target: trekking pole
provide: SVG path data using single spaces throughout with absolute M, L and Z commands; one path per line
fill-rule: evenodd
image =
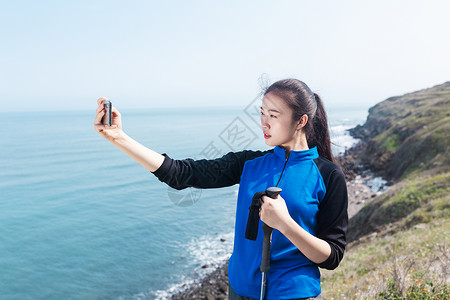
M 271 236 L 273 229 L 264 223 L 262 227 L 264 233 L 263 242 L 263 246 L 262 259 L 260 267 L 262 274 L 261 291 L 260 296 L 260 300 L 264 300 L 265 296 L 266 288 L 266 279 L 267 273 L 270 269 L 270 258 L 271 240 Z M 275 187 L 271 187 L 266 190 L 266 195 L 272 199 L 276 199 L 282 190 L 281 188 Z

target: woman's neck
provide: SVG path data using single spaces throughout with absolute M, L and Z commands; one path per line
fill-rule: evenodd
M 290 151 L 300 151 L 307 150 L 309 149 L 305 134 L 303 135 L 298 138 L 286 144 L 283 144 L 279 146 L 284 149 L 285 149 L 286 153 L 286 159 L 289 155 Z

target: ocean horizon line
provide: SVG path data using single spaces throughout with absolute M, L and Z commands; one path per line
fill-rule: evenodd
M 145 111 L 154 110 L 163 111 L 184 109 L 189 110 L 194 110 L 198 109 L 207 110 L 223 109 L 232 110 L 244 110 L 253 102 L 249 102 L 244 105 L 198 105 L 156 106 L 153 107 L 149 106 L 120 106 L 120 102 L 117 106 L 121 111 Z M 67 109 L 59 107 L 54 109 L 49 109 L 48 107 L 40 109 L 6 110 L 0 110 L 0 114 L 19 113 L 55 113 L 60 112 L 64 113 L 71 112 L 95 112 L 96 108 L 95 101 L 91 108 L 83 108 Z M 356 103 L 341 103 L 343 104 L 329 103 L 324 102 L 325 105 L 328 111 L 339 109 L 343 109 L 355 111 L 367 110 L 374 105 L 366 103 L 364 104 Z M 114 105 L 117 102 L 112 101 Z

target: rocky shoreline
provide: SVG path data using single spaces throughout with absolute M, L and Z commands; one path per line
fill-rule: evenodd
M 344 170 L 346 175 L 349 200 L 348 210 L 349 218 L 353 216 L 364 206 L 374 199 L 382 190 L 374 191 L 372 186 L 369 183 L 375 176 L 361 167 L 351 152 L 347 152 L 345 156 L 338 157 L 338 161 Z M 200 281 L 193 284 L 183 291 L 177 294 L 172 296 L 172 300 L 191 299 L 204 299 L 208 300 L 217 299 L 228 299 L 228 271 L 227 273 L 228 261 L 224 263 Z
M 214 299 L 221 300 L 228 299 L 228 262 L 224 262 L 224 263 L 204 278 L 199 282 L 195 283 L 189 287 L 185 290 L 177 294 L 172 296 L 171 300 L 198 299 L 212 300 Z

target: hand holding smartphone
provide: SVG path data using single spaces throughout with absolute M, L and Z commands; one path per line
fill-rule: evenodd
M 105 109 L 106 111 L 104 116 L 102 119 L 102 124 L 110 126 L 112 125 L 112 103 L 110 100 L 106 100 L 104 103 L 105 105 Z

